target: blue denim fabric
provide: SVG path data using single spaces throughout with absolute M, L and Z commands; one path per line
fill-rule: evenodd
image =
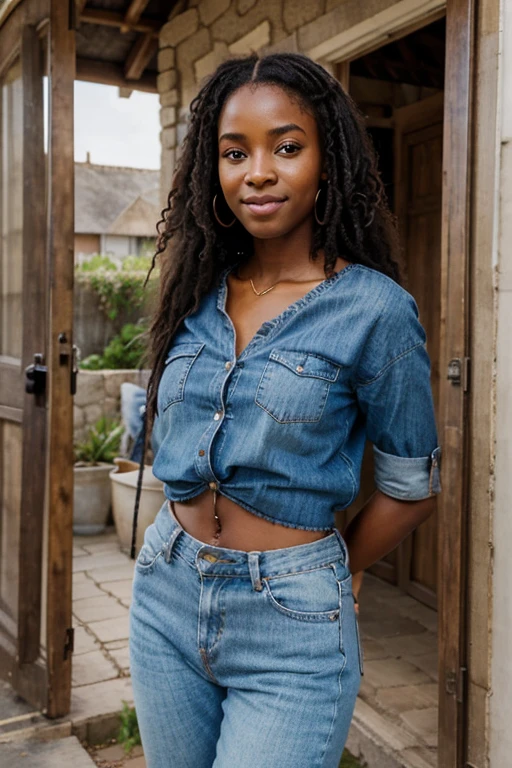
M 439 492 L 439 454 L 430 382 L 430 366 L 416 304 L 409 294 L 389 278 L 369 268 L 352 264 L 317 286 L 275 318 L 263 324 L 237 359 L 234 328 L 225 310 L 228 270 L 224 271 L 218 284 L 202 301 L 198 309 L 184 321 L 173 342 L 159 386 L 157 425 L 161 445 L 155 457 L 154 474 L 164 482 L 166 497 L 177 502 L 189 499 L 211 487 L 258 516 L 296 528 L 328 530 L 334 525 L 334 512 L 348 507 L 358 494 L 363 450 L 367 437 L 375 446 L 375 483 L 382 492 L 402 500 L 420 500 Z
M 247 552 L 208 545 L 186 534 L 165 504 L 148 530 L 136 564 L 130 615 L 130 661 L 134 697 L 147 768 L 338 768 L 361 680 L 362 659 L 347 551 L 338 531 L 312 543 L 273 550 Z

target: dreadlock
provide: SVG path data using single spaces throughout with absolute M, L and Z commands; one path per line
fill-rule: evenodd
M 197 309 L 201 300 L 213 286 L 224 268 L 249 257 L 252 252 L 252 238 L 238 221 L 229 229 L 220 228 L 213 217 L 212 200 L 221 191 L 218 174 L 218 147 L 217 130 L 220 113 L 228 98 L 242 86 L 266 84 L 280 87 L 316 117 L 328 181 L 322 226 L 315 226 L 311 247 L 313 259 L 321 249 L 325 257 L 325 275 L 332 275 L 338 257 L 373 268 L 398 281 L 398 237 L 394 219 L 389 209 L 377 167 L 377 158 L 358 108 L 336 79 L 322 67 L 302 54 L 282 53 L 259 57 L 255 55 L 228 60 L 221 64 L 206 82 L 191 104 L 188 132 L 183 143 L 171 190 L 158 225 L 157 249 L 150 272 L 159 258 L 161 274 L 159 303 L 149 331 L 151 367 L 146 414 L 147 433 L 156 413 L 157 391 L 171 341 L 182 321 Z

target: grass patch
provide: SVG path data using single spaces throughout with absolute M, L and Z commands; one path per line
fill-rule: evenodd
M 362 764 L 347 751 L 345 750 L 343 754 L 342 759 L 339 765 L 339 768 L 363 768 Z

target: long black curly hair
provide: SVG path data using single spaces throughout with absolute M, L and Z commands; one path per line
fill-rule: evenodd
M 398 281 L 398 237 L 395 221 L 389 209 L 377 167 L 377 158 L 358 108 L 336 79 L 322 67 L 302 54 L 278 53 L 259 57 L 255 55 L 227 60 L 209 77 L 191 104 L 189 127 L 182 146 L 166 207 L 158 224 L 157 251 L 153 260 L 153 268 L 158 257 L 160 266 L 160 297 L 149 332 L 151 374 L 149 379 L 145 429 L 147 433 L 156 413 L 157 391 L 167 353 L 173 337 L 184 318 L 196 310 L 203 297 L 213 286 L 224 268 L 252 254 L 252 238 L 238 221 L 230 230 L 220 227 L 214 217 L 212 203 L 214 196 L 221 192 L 218 173 L 218 122 L 221 111 L 228 98 L 242 86 L 262 84 L 279 86 L 316 118 L 328 183 L 322 226 L 315 225 L 310 252 L 314 259 L 320 250 L 324 253 L 326 278 L 332 274 L 337 257 L 373 268 Z

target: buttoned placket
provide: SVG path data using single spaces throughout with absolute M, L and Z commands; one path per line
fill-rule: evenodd
M 331 278 L 313 289 L 272 320 L 263 323 L 238 357 L 236 355 L 236 330 L 226 310 L 227 288 L 227 276 L 232 269 L 228 268 L 222 273 L 217 298 L 217 308 L 223 316 L 224 326 L 229 332 L 231 339 L 229 344 L 231 353 L 224 361 L 224 367 L 226 374 L 221 383 L 219 395 L 219 406 L 212 414 L 212 420 L 202 435 L 196 452 L 195 467 L 199 476 L 208 483 L 209 488 L 213 491 L 219 490 L 220 482 L 213 472 L 211 453 L 214 441 L 224 421 L 226 405 L 225 398 L 228 384 L 236 369 L 239 376 L 245 360 L 255 347 L 267 340 L 276 327 L 292 316 L 299 309 L 325 290 L 336 278 Z

